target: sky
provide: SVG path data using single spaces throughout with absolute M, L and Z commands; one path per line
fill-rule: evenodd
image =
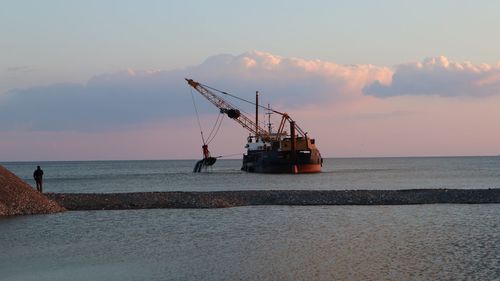
M 186 77 L 249 99 L 259 90 L 263 104 L 271 103 L 275 109 L 288 112 L 309 135 L 315 137 L 324 157 L 472 156 L 500 154 L 500 19 L 500 1 L 168 1 L 20 1 L 2 1 L 0 19 L 0 161 L 151 159 L 192 159 L 201 157 L 201 138 Z M 227 118 L 210 146 L 213 156 L 243 153 L 247 131 Z M 194 92 L 204 131 L 210 131 L 219 111 Z

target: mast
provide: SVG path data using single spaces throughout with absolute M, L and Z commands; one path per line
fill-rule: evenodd
M 272 130 L 271 119 L 270 121 L 271 115 L 272 113 L 270 108 L 270 104 L 268 104 L 268 112 L 266 113 L 268 116 L 268 130 L 270 135 L 272 134 Z
M 296 130 L 295 121 L 290 121 L 290 129 L 291 153 L 292 163 L 294 163 L 295 165 L 296 155 Z
M 256 134 L 256 138 L 258 137 L 257 133 L 259 128 L 258 121 L 258 115 L 259 99 L 259 93 L 260 92 L 256 91 L 256 105 L 255 122 L 256 126 L 255 130 Z

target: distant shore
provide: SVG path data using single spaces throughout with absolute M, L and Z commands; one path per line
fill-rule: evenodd
M 124 193 L 49 193 L 45 195 L 69 210 L 108 210 L 131 209 L 180 208 L 219 208 L 258 205 L 388 205 L 435 204 L 479 204 L 500 203 L 500 189 L 413 189 L 409 190 L 332 190 L 328 191 L 312 190 L 262 190 L 232 191 L 196 192 L 146 192 Z

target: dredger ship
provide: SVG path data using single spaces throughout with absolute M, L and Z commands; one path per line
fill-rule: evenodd
M 315 139 L 308 136 L 287 113 L 280 112 L 269 107 L 264 107 L 259 105 L 259 93 L 256 91 L 256 99 L 254 103 L 231 94 L 202 84 L 191 79 L 186 79 L 189 85 L 219 109 L 221 114 L 225 114 L 251 133 L 247 138 L 247 143 L 245 147 L 248 151 L 243 156 L 243 161 L 241 170 L 249 172 L 264 173 L 289 173 L 293 174 L 306 173 L 314 173 L 321 172 L 323 160 L 319 151 L 316 146 Z M 271 129 L 270 119 L 267 130 L 259 125 L 259 107 L 267 110 L 269 115 L 274 112 L 282 117 L 278 128 L 274 133 Z M 253 120 L 242 113 L 242 110 L 225 100 L 221 95 L 228 96 L 255 105 L 255 119 Z M 205 167 L 213 165 L 216 161 L 216 157 L 211 157 L 210 153 L 208 149 L 208 144 L 204 138 L 202 131 L 203 149 L 203 159 L 197 162 L 193 172 L 199 172 Z M 289 126 L 289 133 L 285 131 L 287 122 Z

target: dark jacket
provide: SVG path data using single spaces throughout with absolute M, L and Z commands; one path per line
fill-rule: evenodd
M 43 171 L 42 169 L 38 169 L 34 171 L 33 175 L 34 179 L 38 181 L 38 180 L 42 180 L 43 175 Z

